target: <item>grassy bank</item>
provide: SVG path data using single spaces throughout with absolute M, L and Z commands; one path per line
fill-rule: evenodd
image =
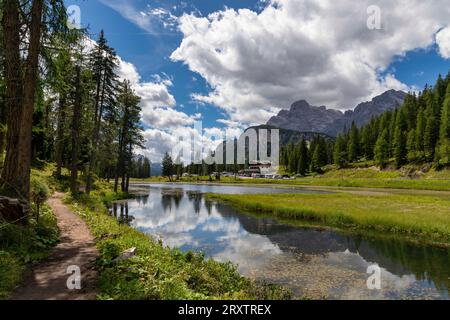
M 353 187 L 376 188 L 399 189 L 431 190 L 440 191 L 450 191 L 450 170 L 436 171 L 432 170 L 422 175 L 413 177 L 399 171 L 382 171 L 372 168 L 352 168 L 354 169 L 331 170 L 322 175 L 309 176 L 292 180 L 254 179 L 250 179 L 223 177 L 217 182 L 214 178 L 212 181 L 207 177 L 183 177 L 177 182 L 182 183 L 213 183 L 236 184 L 279 185 L 302 186 L 319 186 L 342 187 Z M 148 179 L 133 179 L 132 181 L 136 183 L 143 182 L 151 182 L 156 183 L 167 182 L 168 178 L 156 177 Z
M 46 258 L 50 248 L 58 242 L 59 234 L 55 218 L 51 210 L 48 206 L 44 205 L 41 209 L 39 223 L 32 217 L 27 226 L 22 226 L 7 224 L 0 222 L 0 299 L 6 299 L 12 291 L 21 281 L 24 273 L 27 267 Z
M 100 272 L 100 299 L 202 299 L 285 299 L 290 297 L 290 293 L 277 286 L 258 284 L 240 275 L 231 263 L 221 263 L 205 258 L 200 254 L 169 249 L 146 235 L 124 224 L 120 224 L 117 220 L 108 215 L 104 203 L 112 200 L 116 197 L 106 189 L 102 191 L 96 191 L 90 199 L 84 197 L 76 199 L 68 197 L 66 201 L 87 223 L 97 241 L 97 245 L 101 255 L 98 265 Z M 136 247 L 136 254 L 130 260 L 116 260 L 120 253 L 132 247 Z
M 0 219 L 0 299 L 7 299 L 15 287 L 22 281 L 24 273 L 30 266 L 43 260 L 48 256 L 50 248 L 57 244 L 59 237 L 59 232 L 55 217 L 49 206 L 43 204 L 40 208 L 39 223 L 34 214 L 30 216 L 27 225 L 8 224 Z M 40 163 L 32 171 L 32 179 L 38 180 L 39 184 L 47 186 L 50 190 L 54 185 L 52 175 L 53 166 L 45 163 Z M 36 206 L 32 204 L 33 213 L 35 212 Z
M 274 217 L 315 222 L 319 224 L 346 229 L 364 230 L 403 235 L 427 242 L 443 245 L 450 246 L 450 198 L 442 196 L 424 196 L 376 194 L 362 195 L 343 193 L 335 193 L 331 194 L 301 194 L 279 195 L 209 195 L 209 198 L 226 202 L 232 205 L 251 212 L 266 214 Z

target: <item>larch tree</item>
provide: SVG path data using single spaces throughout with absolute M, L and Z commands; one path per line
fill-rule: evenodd
M 86 193 L 89 194 L 92 188 L 93 181 L 93 177 L 97 168 L 97 164 L 98 150 L 102 125 L 103 121 L 104 113 L 115 107 L 118 82 L 118 77 L 116 73 L 117 65 L 117 59 L 115 51 L 109 46 L 102 29 L 91 55 L 91 65 L 96 85 L 93 118 L 93 128 L 92 132 L 89 163 L 86 176 Z
M 38 0 L 22 2 L 17 0 L 3 0 L 2 5 L 2 21 L 4 58 L 5 107 L 7 114 L 7 136 L 6 155 L 1 176 L 1 185 L 2 193 L 21 198 L 28 201 L 30 197 L 30 187 L 31 149 L 33 117 L 39 74 L 39 59 L 42 51 L 43 39 L 49 39 L 52 35 L 65 29 L 66 17 L 63 1 L 55 0 Z M 25 29 L 27 33 L 26 38 L 23 33 Z

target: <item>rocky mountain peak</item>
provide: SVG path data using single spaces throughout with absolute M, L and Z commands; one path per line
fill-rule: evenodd
M 316 107 L 311 105 L 305 100 L 300 100 L 292 104 L 290 110 L 282 110 L 278 115 L 271 118 L 267 123 L 267 125 L 289 130 L 293 130 L 303 132 L 315 132 L 327 134 L 331 136 L 335 136 L 347 127 L 350 127 L 353 121 L 360 126 L 366 124 L 375 116 L 381 115 L 383 112 L 397 108 L 401 106 L 406 96 L 405 92 L 393 90 L 389 90 L 367 102 L 361 103 L 353 110 L 349 110 L 344 113 L 338 110 L 328 109 L 324 106 Z

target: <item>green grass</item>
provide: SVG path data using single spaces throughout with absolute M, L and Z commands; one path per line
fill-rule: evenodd
M 57 243 L 59 239 L 59 232 L 56 224 L 56 220 L 50 208 L 45 204 L 41 209 L 39 223 L 31 218 L 27 226 L 9 225 L 0 222 L 0 299 L 7 299 L 14 288 L 20 283 L 24 272 L 29 265 L 44 260 L 48 255 L 49 249 Z
M 343 188 L 347 187 L 360 188 L 376 188 L 399 189 L 429 190 L 442 191 L 450 191 L 450 170 L 446 170 L 438 171 L 432 170 L 427 173 L 415 178 L 411 178 L 399 171 L 393 170 L 388 170 L 382 171 L 372 168 L 352 168 L 354 169 L 331 170 L 322 175 L 310 176 L 293 180 L 253 179 L 249 179 L 222 177 L 220 181 L 213 179 L 212 183 L 236 184 L 277 185 L 304 186 L 319 186 L 338 187 Z M 183 177 L 177 182 L 184 183 L 210 183 L 209 177 L 203 177 L 195 178 Z M 159 177 L 155 177 L 148 179 L 133 179 L 132 182 L 149 182 L 157 183 L 169 181 L 165 178 Z
M 170 249 L 146 235 L 129 226 L 122 224 L 108 214 L 104 205 L 106 199 L 110 200 L 111 196 L 106 190 L 102 190 L 88 200 L 85 196 L 80 199 L 67 198 L 66 200 L 73 210 L 85 220 L 96 239 L 100 255 L 97 265 L 100 271 L 99 299 L 139 300 L 158 299 L 174 300 L 195 299 L 285 299 L 290 298 L 290 292 L 278 286 L 259 284 L 240 275 L 232 263 L 220 263 L 210 259 L 205 259 L 203 255 L 191 252 L 185 253 L 175 249 Z M 136 255 L 130 259 L 117 262 L 113 259 L 119 256 L 122 251 L 136 246 Z
M 437 244 L 450 246 L 450 198 L 443 196 L 411 195 L 397 194 L 375 194 L 361 195 L 346 193 L 334 193 L 332 194 L 300 194 L 278 195 L 209 195 L 209 198 L 223 201 L 240 208 L 251 212 L 267 214 L 276 217 L 305 221 L 312 221 L 322 225 L 347 229 L 363 230 L 402 235 Z

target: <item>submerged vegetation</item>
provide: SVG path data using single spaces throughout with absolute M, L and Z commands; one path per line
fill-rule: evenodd
M 417 239 L 442 245 L 450 246 L 450 201 L 448 195 L 419 195 L 374 193 L 370 192 L 366 194 L 363 192 L 359 194 L 346 193 L 316 194 L 295 194 L 247 195 L 209 195 L 210 198 L 222 201 L 251 212 L 269 214 L 276 217 L 315 222 L 329 226 L 347 229 L 366 230 L 409 236 Z

